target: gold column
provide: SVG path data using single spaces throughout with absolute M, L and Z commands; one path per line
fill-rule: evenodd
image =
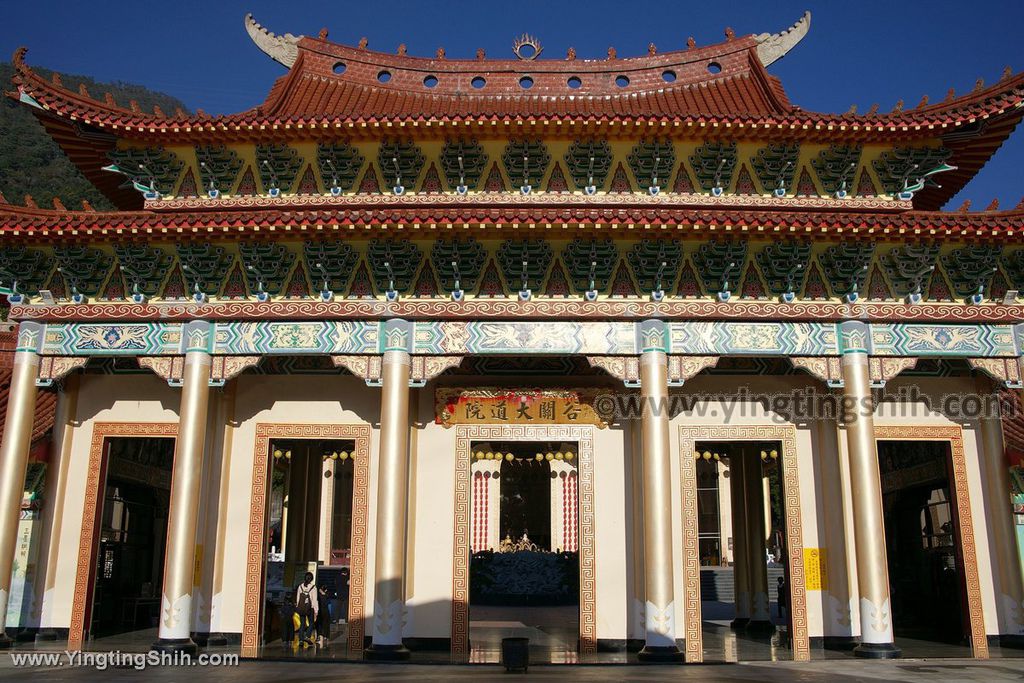
M 1000 641 L 1004 644 L 1015 644 L 1019 646 L 1024 639 L 1024 616 L 1022 612 L 1024 593 L 1010 498 L 1012 489 L 1009 479 L 1008 464 L 1005 456 L 1001 420 L 998 415 L 984 415 L 980 421 L 983 450 L 981 457 L 987 493 L 984 497 L 987 518 L 990 524 L 991 540 L 998 579 L 997 592 L 997 612 Z M 987 381 L 979 380 L 979 393 L 983 395 L 993 393 Z
M 676 642 L 674 592 L 674 569 L 672 545 L 672 510 L 671 487 L 672 471 L 669 440 L 667 349 L 667 331 L 662 321 L 644 321 L 640 326 L 641 357 L 640 362 L 642 405 L 642 457 L 645 599 L 645 645 L 638 655 L 641 662 L 674 662 L 683 660 L 683 655 Z
M 735 604 L 735 618 L 731 623 L 732 629 L 740 629 L 746 626 L 750 619 L 749 561 L 747 551 L 746 501 L 744 476 L 745 468 L 742 453 L 736 452 L 730 458 L 730 477 L 733 553 L 733 565 Z
M 45 500 L 49 515 L 48 549 L 42 595 L 42 610 L 40 622 L 40 630 L 36 635 L 36 641 L 54 641 L 58 637 L 52 623 L 52 592 L 57 582 L 57 565 L 59 557 L 60 539 L 64 513 L 64 501 L 67 484 L 67 474 L 70 464 L 70 453 L 77 416 L 77 408 L 80 380 L 80 376 L 76 373 L 68 376 L 64 381 L 60 393 L 57 413 L 59 417 L 60 433 L 60 444 L 54 444 L 51 453 L 55 454 L 56 473 L 47 472 L 47 479 L 55 478 L 51 496 L 49 491 Z
M 883 509 L 878 457 L 874 437 L 873 412 L 874 406 L 870 390 L 868 359 L 869 327 L 861 322 L 845 322 L 840 325 L 840 346 L 842 353 L 842 372 L 844 384 L 842 412 L 847 437 L 855 538 L 861 632 L 861 644 L 854 649 L 855 655 L 873 658 L 894 658 L 901 654 L 894 644 L 883 517 Z
M 756 632 L 771 632 L 775 629 L 770 617 L 767 576 L 766 539 L 766 527 L 762 465 L 756 453 L 748 451 L 742 455 L 746 459 L 743 465 L 746 500 L 746 549 L 749 562 L 750 618 L 746 630 Z
M 172 473 L 158 638 L 152 649 L 161 652 L 181 652 L 196 653 L 198 648 L 190 637 L 197 516 L 200 501 L 202 470 L 210 389 L 212 330 L 209 323 L 201 321 L 187 323 L 184 330 L 186 349 L 178 431 Z
M 36 382 L 39 364 L 38 352 L 42 337 L 42 325 L 26 322 L 20 324 L 7 407 L 3 442 L 0 446 L 0 648 L 10 648 L 12 641 L 5 632 L 8 599 L 10 590 L 18 527 L 32 431 L 37 390 Z
M 374 608 L 372 642 L 365 652 L 367 659 L 406 659 L 410 655 L 402 642 L 405 606 L 406 535 L 409 455 L 409 397 L 411 324 L 400 320 L 389 320 L 384 325 L 385 347 L 382 366 L 382 398 L 380 422 L 380 444 L 377 478 Z

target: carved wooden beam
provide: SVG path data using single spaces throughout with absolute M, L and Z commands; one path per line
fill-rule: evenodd
M 179 385 L 182 381 L 184 365 L 184 356 L 178 355 L 173 356 L 141 356 L 137 357 L 137 361 L 140 368 L 149 369 L 172 385 Z
M 919 360 L 917 357 L 869 357 L 869 370 L 872 386 L 878 387 L 882 387 L 889 381 L 905 370 L 914 368 Z
M 840 357 L 819 356 L 815 357 L 800 357 L 790 356 L 789 360 L 795 368 L 804 370 L 830 387 L 839 387 L 843 385 Z
M 331 360 L 335 367 L 342 368 L 354 375 L 361 378 L 369 384 L 376 384 L 380 382 L 382 369 L 382 357 L 378 355 L 332 355 Z
M 622 381 L 627 385 L 637 385 L 640 379 L 639 362 L 639 357 L 634 355 L 624 355 L 622 356 L 587 356 L 586 358 L 591 367 L 602 369 L 610 375 Z
M 410 377 L 412 381 L 419 382 L 425 382 L 438 376 L 448 369 L 458 367 L 464 358 L 464 356 L 412 356 L 411 361 L 411 372 Z
M 681 384 L 699 374 L 702 370 L 715 367 L 720 360 L 720 356 L 690 356 L 670 355 L 668 358 L 668 372 L 670 383 Z
M 88 361 L 88 357 L 52 356 L 42 356 L 40 360 L 39 369 L 36 384 L 40 386 L 51 386 L 55 381 L 59 381 L 71 372 L 85 366 Z
M 1002 382 L 1007 388 L 1014 389 L 1024 388 L 1024 383 L 1022 379 L 1021 359 L 1017 358 L 968 358 L 967 363 L 974 369 L 979 370 L 996 380 Z
M 221 384 L 237 376 L 249 368 L 257 367 L 262 360 L 263 356 L 215 356 L 212 358 L 211 377 L 211 383 Z

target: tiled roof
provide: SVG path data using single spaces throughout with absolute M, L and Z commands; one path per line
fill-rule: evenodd
M 19 207 L 0 204 L 0 235 L 15 236 L 22 240 L 48 241 L 57 238 L 104 241 L 114 238 L 147 239 L 192 235 L 210 238 L 250 237 L 259 234 L 271 237 L 326 231 L 380 230 L 399 229 L 404 232 L 461 226 L 507 228 L 522 226 L 555 227 L 597 226 L 650 226 L 673 230 L 677 236 L 718 230 L 757 236 L 792 233 L 809 235 L 863 237 L 878 239 L 935 238 L 948 237 L 1018 243 L 1024 226 L 1024 206 L 1009 210 L 973 212 L 911 211 L 897 212 L 805 209 L 645 205 L 627 197 L 618 201 L 610 194 L 607 204 L 544 204 L 516 203 L 487 205 L 449 201 L 417 203 L 407 196 L 399 203 L 386 196 L 369 197 L 364 204 L 354 200 L 343 207 L 305 208 L 292 206 L 230 210 L 86 212 Z

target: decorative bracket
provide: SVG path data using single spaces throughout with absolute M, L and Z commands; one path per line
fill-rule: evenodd
M 698 374 L 705 369 L 714 368 L 720 360 L 720 356 L 687 356 L 669 355 L 668 360 L 668 374 L 670 386 L 680 386 Z
M 75 357 L 67 356 L 42 356 L 40 362 L 36 383 L 37 387 L 49 387 L 58 382 L 74 370 L 84 367 L 90 359 L 86 356 Z
M 173 356 L 139 356 L 137 360 L 139 367 L 150 370 L 163 379 L 172 387 L 181 386 L 182 382 L 184 367 L 184 356 L 180 355 Z
M 1009 389 L 1024 389 L 1024 382 L 1022 382 L 1022 375 L 1021 360 L 1017 358 L 967 358 L 967 363 L 971 367 L 982 372 L 1005 385 Z
M 411 356 L 411 361 L 409 387 L 422 387 L 430 380 L 438 376 L 448 369 L 459 366 L 465 357 L 460 355 L 453 356 Z M 344 368 L 354 375 L 362 378 L 368 386 L 381 386 L 382 380 L 382 356 L 376 355 L 332 355 L 331 360 L 335 367 Z
M 895 377 L 905 370 L 911 369 L 915 367 L 919 359 L 916 357 L 869 357 L 869 371 L 872 388 L 883 388 L 887 382 Z
M 331 355 L 331 361 L 335 367 L 342 368 L 354 375 L 363 379 L 368 386 L 381 386 L 382 356 L 378 355 Z
M 213 356 L 211 360 L 211 373 L 209 385 L 213 387 L 223 386 L 227 381 L 234 378 L 250 367 L 257 367 L 262 360 L 262 356 Z M 141 356 L 137 358 L 140 368 L 149 369 L 168 382 L 171 387 L 178 387 L 182 385 L 184 369 L 184 356 L 180 355 L 172 356 Z
M 804 357 L 790 356 L 789 360 L 795 368 L 802 369 L 823 382 L 830 388 L 838 388 L 843 386 L 843 382 L 840 358 L 823 356 L 815 357 Z
M 621 356 L 587 356 L 586 359 L 591 367 L 602 369 L 610 375 L 620 380 L 628 387 L 638 387 L 640 381 L 639 356 L 633 355 L 625 355 Z

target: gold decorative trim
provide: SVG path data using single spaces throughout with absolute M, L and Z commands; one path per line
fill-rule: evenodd
M 262 360 L 263 356 L 212 356 L 211 381 L 225 382 L 236 377 L 249 368 L 257 367 Z
M 471 483 L 470 470 L 470 443 L 475 440 L 528 441 L 576 441 L 578 445 L 579 499 L 580 512 L 579 517 L 580 604 L 579 635 L 580 650 L 583 654 L 596 652 L 597 641 L 596 618 L 596 572 L 593 427 L 580 425 L 457 425 L 456 429 L 456 445 L 452 616 L 451 633 L 451 654 L 454 661 L 469 661 L 469 588 Z
M 782 459 L 783 487 L 789 574 L 793 661 L 809 661 L 810 651 L 804 565 L 801 508 L 796 443 L 796 428 L 792 425 L 694 426 L 679 426 L 680 477 L 683 523 L 683 583 L 685 623 L 685 656 L 687 662 L 703 662 L 703 646 L 698 544 L 697 511 L 696 466 L 693 456 L 696 442 L 709 440 L 720 441 L 778 441 L 782 443 Z
M 684 382 L 691 379 L 705 369 L 714 368 L 720 360 L 720 356 L 695 356 L 669 355 L 667 360 L 668 366 L 668 376 L 670 381 L 677 382 Z
M 83 645 L 87 626 L 85 622 L 87 612 L 91 613 L 91 604 L 98 537 L 98 526 L 102 503 L 101 491 L 106 471 L 104 448 L 106 439 L 117 437 L 161 437 L 176 438 L 178 431 L 178 423 L 163 423 L 96 422 L 93 427 L 89 455 L 78 557 L 76 570 L 70 627 L 67 646 L 68 650 L 80 650 Z
M 371 429 L 369 424 L 293 424 L 257 423 L 253 454 L 253 464 L 244 599 L 244 611 L 241 650 L 241 656 L 251 658 L 258 655 L 261 637 L 263 578 L 266 544 L 266 512 L 268 503 L 269 445 L 272 439 L 296 438 L 307 439 L 354 439 L 355 466 L 353 490 L 353 509 L 350 577 L 348 650 L 350 654 L 361 654 L 364 648 L 365 622 L 365 584 L 369 472 L 369 444 Z
M 139 367 L 150 370 L 160 377 L 169 382 L 181 382 L 183 377 L 184 369 L 184 356 L 178 355 L 173 356 L 139 356 L 137 360 Z
M 639 355 L 623 355 L 621 356 L 587 356 L 586 359 L 591 367 L 601 369 L 610 375 L 624 382 L 633 383 L 639 382 L 640 373 L 639 368 Z
M 917 364 L 919 359 L 916 357 L 879 357 L 873 356 L 869 358 L 869 375 L 872 383 L 883 385 L 898 375 L 905 370 L 914 368 Z
M 841 386 L 843 381 L 840 357 L 806 357 L 790 356 L 789 359 L 794 368 L 802 369 L 821 381 L 831 386 Z
M 875 440 L 924 441 L 949 441 L 953 475 L 953 494 L 958 522 L 960 547 L 963 562 L 969 615 L 973 656 L 977 659 L 988 659 L 989 651 L 985 626 L 974 532 L 974 523 L 971 508 L 962 428 L 958 426 L 876 426 L 874 430 Z
M 459 367 L 465 356 L 412 356 L 411 360 L 410 379 L 420 381 L 428 381 L 438 376 L 448 369 Z

